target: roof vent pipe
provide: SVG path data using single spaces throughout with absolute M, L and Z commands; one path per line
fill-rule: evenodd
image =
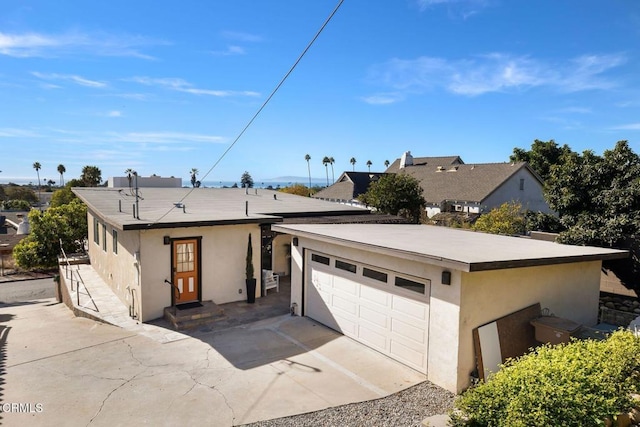
M 245 204 L 245 215 L 248 216 L 248 201 L 246 201 Z
M 134 220 L 136 217 L 136 206 L 134 203 L 132 207 L 133 214 Z
M 119 205 L 118 209 L 121 214 L 122 210 L 122 200 L 118 200 L 118 205 Z
M 186 205 L 183 204 L 182 207 L 183 213 L 186 213 Z

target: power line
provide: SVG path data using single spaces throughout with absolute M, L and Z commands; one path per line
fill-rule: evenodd
M 340 8 L 344 0 L 339 0 L 338 3 L 311 40 L 284 76 L 259 108 L 226 150 L 222 153 L 218 159 L 202 177 L 202 181 L 208 176 L 229 152 L 236 144 L 260 114 L 294 70 L 311 47 Z M 189 190 L 179 201 L 181 203 L 185 201 L 192 193 L 195 189 L 195 187 Z M 154 222 L 155 223 L 159 222 L 171 212 L 176 207 L 174 206 Z

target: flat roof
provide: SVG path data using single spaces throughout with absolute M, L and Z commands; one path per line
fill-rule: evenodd
M 136 202 L 134 191 L 129 188 L 77 187 L 72 191 L 87 205 L 91 212 L 115 227 L 124 230 L 222 225 L 249 223 L 273 223 L 282 221 L 282 218 L 336 215 L 359 215 L 370 213 L 367 209 L 338 204 L 266 189 L 216 188 L 140 188 L 138 192 L 139 220 L 133 216 L 133 207 Z
M 271 227 L 273 231 L 386 254 L 392 256 L 407 258 L 469 272 L 569 263 L 598 260 L 620 259 L 628 257 L 628 251 L 596 247 L 566 245 L 520 237 L 503 236 L 437 226 L 402 224 L 278 224 Z

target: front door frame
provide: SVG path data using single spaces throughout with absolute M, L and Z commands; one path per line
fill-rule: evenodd
M 187 237 L 171 238 L 170 241 L 171 260 L 170 264 L 171 280 L 173 285 L 171 288 L 171 305 L 176 306 L 176 285 L 175 283 L 176 271 L 174 271 L 175 257 L 175 247 L 176 243 L 180 243 L 181 241 L 192 240 L 196 240 L 196 248 L 197 280 L 196 284 L 197 290 L 197 300 L 202 302 L 202 254 L 201 250 L 202 244 L 201 245 L 202 236 L 197 236 L 193 237 Z

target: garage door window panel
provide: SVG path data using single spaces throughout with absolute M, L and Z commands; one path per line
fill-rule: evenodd
M 355 274 L 357 270 L 357 268 L 355 264 L 354 264 L 339 260 L 335 260 L 335 268 Z
M 426 285 L 423 283 L 397 276 L 395 278 L 395 286 L 399 288 L 411 291 L 419 294 L 426 295 Z
M 329 266 L 330 264 L 330 259 L 331 258 L 316 254 L 312 254 L 311 259 L 312 261 Z
M 363 267 L 362 275 L 365 277 L 381 282 L 386 284 L 388 281 L 388 274 L 383 272 L 372 269 L 371 268 Z

